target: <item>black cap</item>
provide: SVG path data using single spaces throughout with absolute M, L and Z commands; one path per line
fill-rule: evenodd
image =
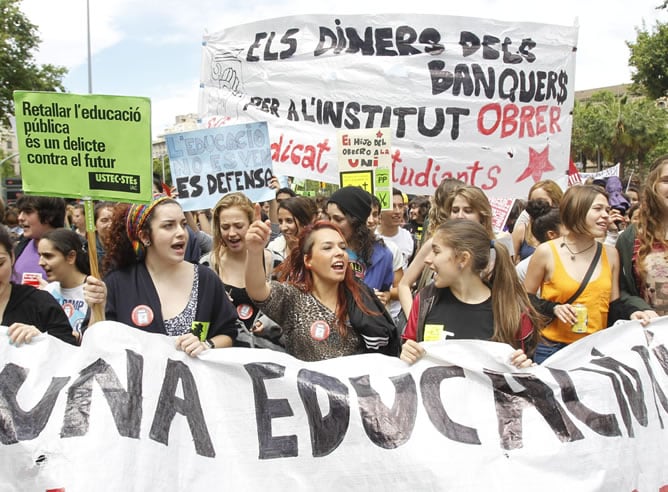
M 370 193 L 359 187 L 355 186 L 346 186 L 334 192 L 329 199 L 327 203 L 334 203 L 340 208 L 343 213 L 356 217 L 364 224 L 371 213 L 371 203 L 372 199 Z

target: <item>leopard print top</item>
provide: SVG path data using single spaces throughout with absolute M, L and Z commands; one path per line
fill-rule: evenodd
M 307 361 L 315 361 L 338 357 L 363 353 L 363 343 L 361 337 L 350 327 L 345 338 L 341 336 L 336 328 L 337 320 L 335 314 L 321 303 L 312 295 L 303 293 L 292 285 L 271 281 L 271 295 L 263 302 L 257 304 L 262 311 L 283 328 L 283 341 L 287 352 L 297 358 Z

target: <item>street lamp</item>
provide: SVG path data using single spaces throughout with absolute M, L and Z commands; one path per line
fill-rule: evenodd
M 1 161 L 0 162 L 0 166 L 1 166 L 6 162 L 20 155 L 19 154 L 18 152 L 15 153 L 6 158 Z
M 92 86 L 92 74 L 91 51 L 91 47 L 90 24 L 90 13 L 89 0 L 86 0 L 87 27 L 87 51 L 88 67 L 87 65 L 88 73 L 88 93 L 91 94 L 93 93 Z

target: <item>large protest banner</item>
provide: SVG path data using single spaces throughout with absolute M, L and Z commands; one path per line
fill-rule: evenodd
M 490 196 L 505 198 L 526 195 L 530 186 L 540 179 L 555 179 L 565 174 L 568 168 L 574 88 L 577 27 L 435 15 L 386 14 L 380 15 L 322 15 L 278 18 L 232 27 L 205 36 L 201 71 L 200 114 L 208 127 L 246 121 L 268 121 L 272 143 L 272 156 L 276 173 L 333 183 L 338 183 L 336 137 L 337 129 L 390 128 L 394 185 L 408 193 L 431 194 L 444 177 L 455 177 L 482 188 Z
M 185 210 L 197 210 L 213 208 L 221 197 L 232 192 L 242 192 L 253 202 L 267 201 L 275 197 L 275 191 L 268 185 L 273 176 L 271 155 L 267 125 L 262 122 L 242 125 L 233 125 L 187 132 L 168 134 L 165 138 L 170 160 L 171 173 L 180 203 Z
M 14 96 L 16 111 L 16 125 L 24 192 L 52 196 L 135 202 L 149 202 L 152 195 L 152 171 L 150 99 L 141 97 L 67 94 L 63 93 L 15 91 Z
M 174 340 L 164 336 L 144 333 L 115 322 L 100 322 L 88 331 L 79 349 L 44 334 L 25 346 L 0 345 L 0 491 L 182 490 L 403 490 L 510 491 L 539 489 L 549 491 L 657 491 L 668 483 L 668 396 L 668 318 L 660 318 L 644 329 L 635 321 L 594 334 L 562 350 L 541 366 L 518 371 L 506 363 L 512 350 L 508 345 L 479 341 L 450 341 L 426 344 L 427 356 L 411 368 L 399 359 L 373 354 L 306 363 L 270 350 L 236 348 L 207 351 L 195 360 L 174 349 Z M 6 328 L 0 328 L 0 343 L 6 337 Z

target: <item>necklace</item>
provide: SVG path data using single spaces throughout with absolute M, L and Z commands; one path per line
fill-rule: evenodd
M 570 254 L 570 259 L 575 262 L 575 256 L 583 253 L 593 248 L 596 243 L 596 241 L 594 241 L 591 245 L 580 251 L 576 252 L 573 251 L 564 240 L 561 244 L 561 247 L 566 247 Z

